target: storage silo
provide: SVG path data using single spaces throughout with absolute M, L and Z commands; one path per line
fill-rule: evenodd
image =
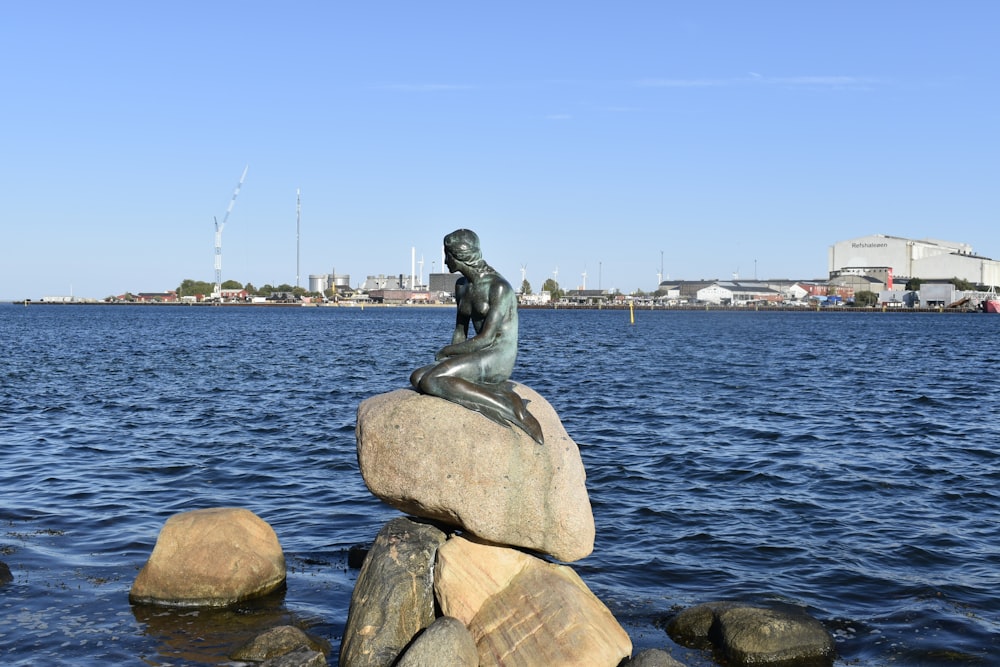
M 309 291 L 312 292 L 324 293 L 329 286 L 329 275 L 325 274 L 309 274 Z

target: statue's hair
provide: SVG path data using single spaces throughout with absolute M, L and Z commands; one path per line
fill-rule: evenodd
M 479 239 L 476 233 L 467 229 L 459 229 L 445 236 L 444 241 L 444 246 L 449 253 L 458 260 L 467 265 L 472 266 L 477 266 L 483 262 Z

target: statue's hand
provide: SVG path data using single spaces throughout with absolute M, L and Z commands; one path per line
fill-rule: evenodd
M 440 361 L 449 357 L 452 356 L 448 351 L 449 345 L 439 350 L 435 355 L 435 361 Z

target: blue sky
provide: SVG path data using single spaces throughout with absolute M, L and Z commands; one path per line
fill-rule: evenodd
M 1000 3 L 991 1 L 660 2 L 48 2 L 5 2 L 0 23 L 0 300 L 72 294 L 82 297 L 172 289 L 184 278 L 214 281 L 214 217 L 222 219 L 245 164 L 250 169 L 223 234 L 223 279 L 275 284 L 296 282 L 296 188 L 301 189 L 300 284 L 312 273 L 348 273 L 354 286 L 370 274 L 409 273 L 413 247 L 424 274 L 441 269 L 441 237 L 460 226 L 479 232 L 487 260 L 517 286 L 522 268 L 535 290 L 556 273 L 561 286 L 611 289 L 653 291 L 662 265 L 663 278 L 824 277 L 828 248 L 834 241 L 875 233 L 966 242 L 983 255 L 1000 259 Z

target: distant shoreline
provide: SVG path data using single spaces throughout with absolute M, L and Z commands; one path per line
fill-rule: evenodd
M 835 306 L 813 307 L 761 306 L 752 307 L 713 305 L 664 306 L 637 306 L 632 309 L 636 312 L 772 312 L 810 313 L 819 312 L 855 313 L 929 313 L 952 314 L 984 314 L 980 311 L 942 308 L 906 307 L 857 307 Z M 63 307 L 70 306 L 178 307 L 215 308 L 345 308 L 352 309 L 379 308 L 454 308 L 454 304 L 386 304 L 382 303 L 320 304 L 285 303 L 187 303 L 123 302 L 87 301 L 62 302 L 28 301 L 27 306 Z M 519 310 L 585 311 L 594 310 L 629 311 L 629 305 L 519 305 Z M 25 305 L 25 300 L 2 301 L 0 304 Z

